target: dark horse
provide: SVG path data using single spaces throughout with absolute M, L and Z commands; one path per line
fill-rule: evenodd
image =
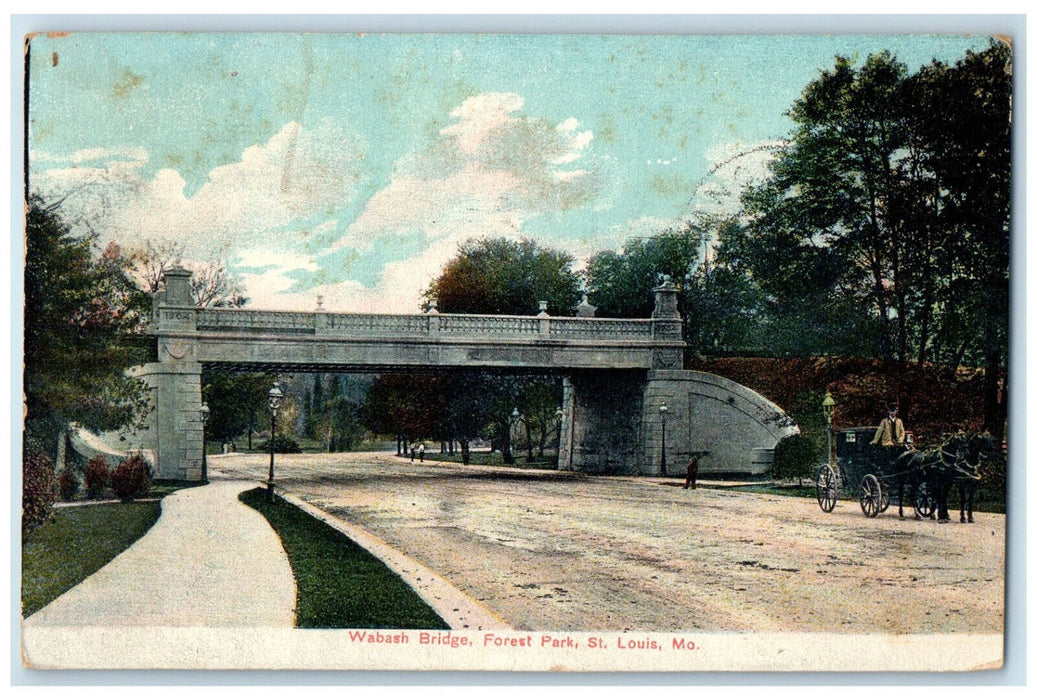
M 981 464 L 998 453 L 995 440 L 989 432 L 984 432 L 975 435 L 968 439 L 964 450 L 959 453 L 959 459 L 956 465 L 957 471 L 954 477 L 954 482 L 958 485 L 960 500 L 960 523 L 973 523 L 973 505 L 975 493 L 979 485 Z
M 940 522 L 949 522 L 949 495 L 952 483 L 958 471 L 958 463 L 962 461 L 968 445 L 965 436 L 959 433 L 953 436 L 937 447 L 929 450 L 919 450 L 909 449 L 896 458 L 895 463 L 899 501 L 899 517 L 904 518 L 903 508 L 905 487 L 910 487 L 916 519 L 921 519 L 923 514 L 931 518 L 938 518 Z

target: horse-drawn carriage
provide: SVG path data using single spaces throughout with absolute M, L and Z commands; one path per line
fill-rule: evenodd
M 904 506 L 911 506 L 917 518 L 939 517 L 947 520 L 947 500 L 952 484 L 957 483 L 962 491 L 962 518 L 964 522 L 966 505 L 970 523 L 972 495 L 979 478 L 979 463 L 981 455 L 989 450 L 992 443 L 989 437 L 978 436 L 969 439 L 959 432 L 934 449 L 923 451 L 913 449 L 911 434 L 907 446 L 894 448 L 871 444 L 878 428 L 874 427 L 855 427 L 834 432 L 836 461 L 819 466 L 816 481 L 816 498 L 823 512 L 833 511 L 841 493 L 849 491 L 859 503 L 865 516 L 872 518 L 887 510 L 895 491 L 900 517 L 904 517 Z

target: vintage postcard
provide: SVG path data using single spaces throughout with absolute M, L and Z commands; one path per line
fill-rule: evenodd
M 1004 666 L 1009 455 L 1009 241 L 1012 228 L 1013 37 L 1001 34 L 572 34 L 114 33 L 35 33 L 25 38 L 25 313 L 20 646 L 27 669 L 204 669 L 554 671 L 992 671 Z

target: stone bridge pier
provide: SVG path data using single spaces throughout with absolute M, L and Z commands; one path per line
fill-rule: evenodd
M 132 374 L 146 382 L 150 389 L 152 409 L 145 435 L 140 436 L 153 454 L 158 477 L 166 479 L 196 481 L 202 479 L 202 452 L 203 432 L 201 386 L 202 364 L 197 360 L 194 345 L 191 338 L 159 338 L 159 360 L 133 369 Z M 153 310 L 152 328 L 193 331 L 195 313 L 191 291 L 191 273 L 183 269 L 173 269 L 164 276 L 164 287 L 158 292 Z
M 691 455 L 706 453 L 700 460 L 698 474 L 759 475 L 771 470 L 774 446 L 784 437 L 797 433 L 799 429 L 781 408 L 755 392 L 735 382 L 708 373 L 683 370 L 657 370 L 645 372 L 579 372 L 563 379 L 563 414 L 559 456 L 559 469 L 600 474 L 618 474 L 684 477 Z

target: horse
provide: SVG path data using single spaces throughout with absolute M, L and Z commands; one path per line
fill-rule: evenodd
M 954 479 L 958 486 L 960 499 L 960 523 L 973 523 L 973 505 L 975 493 L 978 487 L 981 476 L 980 471 L 981 464 L 997 453 L 997 448 L 994 437 L 987 431 L 973 436 L 968 440 L 965 448 L 959 455 L 959 459 L 956 464 L 957 472 Z
M 905 518 L 903 509 L 905 490 L 909 487 L 912 502 L 917 503 L 919 496 L 919 490 L 923 481 L 922 476 L 925 471 L 925 464 L 930 457 L 929 453 L 909 448 L 898 456 L 894 462 L 898 493 L 899 513 L 900 520 Z M 916 507 L 915 519 L 921 519 Z
M 929 515 L 930 519 L 938 519 L 940 523 L 949 522 L 949 494 L 959 461 L 967 447 L 967 443 L 963 434 L 956 434 L 935 448 L 928 450 L 908 449 L 895 459 L 899 501 L 899 515 L 902 520 L 905 486 L 910 486 L 916 510 L 915 519 L 923 519 L 918 512 L 928 510 L 922 500 L 930 500 L 934 506 Z

